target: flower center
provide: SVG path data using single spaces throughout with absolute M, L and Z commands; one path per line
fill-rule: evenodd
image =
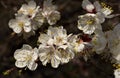
M 18 24 L 21 28 L 22 26 L 23 28 L 24 24 L 23 22 L 19 22 Z
M 28 57 L 24 58 L 27 60 L 25 61 L 30 61 L 32 58 L 32 56 L 28 55 Z
M 33 14 L 34 10 L 33 9 L 29 9 L 28 11 L 30 15 Z
M 62 38 L 60 37 L 58 37 L 56 38 L 58 43 L 61 43 L 62 42 Z
M 89 26 L 90 25 L 94 24 L 95 21 L 93 20 L 89 20 L 86 22 Z

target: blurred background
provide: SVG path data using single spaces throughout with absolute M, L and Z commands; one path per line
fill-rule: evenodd
M 39 32 L 40 32 L 44 29 L 46 29 L 46 25 L 41 27 L 42 28 L 38 30 L 40 31 L 36 31 L 37 35 L 35 36 L 31 36 L 31 37 L 27 39 L 23 39 L 23 37 L 22 36 L 14 35 L 10 34 L 13 32 L 8 26 L 8 23 L 10 19 L 14 18 L 14 15 L 21 6 L 22 4 L 27 2 L 29 0 L 0 0 L 0 78 L 114 78 L 113 71 L 114 73 L 114 67 L 113 69 L 112 65 L 109 60 L 101 59 L 102 55 L 99 55 L 95 54 L 91 56 L 91 58 L 86 61 L 80 56 L 72 60 L 68 63 L 63 65 L 61 65 L 56 69 L 52 68 L 50 64 L 49 63 L 46 67 L 41 64 L 41 62 L 39 62 L 39 66 L 38 67 L 35 71 L 31 71 L 27 69 L 25 70 L 23 69 L 20 73 L 21 69 L 15 68 L 14 62 L 15 64 L 15 60 L 13 57 L 14 51 L 17 49 L 21 48 L 23 44 L 28 44 L 34 47 L 38 45 L 36 45 L 37 41 L 37 37 L 39 36 Z M 58 6 L 58 10 L 61 12 L 61 18 L 57 23 L 57 25 L 63 25 L 64 27 L 68 32 L 68 34 L 71 33 L 77 34 L 81 32 L 81 31 L 77 29 L 77 25 L 78 15 L 81 15 L 86 13 L 86 11 L 82 9 L 81 5 L 82 1 L 83 0 L 53 0 L 53 4 L 57 5 Z M 114 11 L 113 14 L 117 14 L 120 13 L 120 0 L 101 0 L 99 1 L 104 2 L 112 7 Z M 103 29 L 104 31 L 110 28 L 106 27 L 109 26 L 113 26 L 119 23 L 120 21 L 120 16 L 110 19 L 107 19 L 105 23 L 103 23 Z M 40 5 L 43 3 L 43 0 L 35 0 L 39 6 Z M 11 72 L 7 75 L 5 75 L 2 73 L 6 71 L 10 71 Z M 93 2 L 96 0 L 91 0 L 89 1 Z

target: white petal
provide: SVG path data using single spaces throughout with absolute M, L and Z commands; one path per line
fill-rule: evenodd
M 31 8 L 35 9 L 36 7 L 36 2 L 34 1 L 29 1 L 28 6 Z
M 47 53 L 40 53 L 39 56 L 40 61 L 42 61 L 42 62 L 46 60 L 47 58 L 48 60 L 47 55 Z
M 17 26 L 13 28 L 13 31 L 16 33 L 21 33 L 22 29 L 22 27 L 18 26 Z
M 32 47 L 31 46 L 27 44 L 23 44 L 23 45 L 22 49 L 31 50 L 32 50 Z
M 17 49 L 19 50 L 16 50 L 14 54 L 14 58 L 19 61 L 26 61 L 26 57 L 28 57 L 27 53 L 29 52 L 26 51 L 21 49 Z
M 106 18 L 111 18 L 115 17 L 120 16 L 120 14 L 110 14 L 112 15 L 107 15 Z
M 17 22 L 16 19 L 11 19 L 8 24 L 10 28 L 15 28 L 17 24 L 15 23 Z
M 47 19 L 49 24 L 52 25 L 54 25 L 60 18 L 60 13 L 57 11 L 55 11 L 51 13 Z
M 53 45 L 54 41 L 52 38 L 48 40 L 47 44 L 49 45 Z
M 61 60 L 61 53 L 60 52 L 56 50 L 54 54 L 54 56 L 57 60 Z
M 102 7 L 101 6 L 99 2 L 97 1 L 95 1 L 94 4 L 95 8 L 97 12 L 100 12 Z
M 60 62 L 60 61 L 53 57 L 51 60 L 51 64 L 53 68 L 57 68 L 59 66 Z
M 116 57 L 115 55 L 115 59 L 118 61 L 120 61 L 120 55 L 119 53 Z M 120 49 L 119 48 L 119 50 L 120 50 Z
M 41 10 L 39 10 L 40 13 L 37 13 L 33 19 L 38 22 L 40 26 L 39 27 L 44 23 L 45 19 L 45 18 L 41 13 Z
M 120 78 L 120 69 L 117 69 L 115 70 L 114 71 L 115 78 Z
M 95 30 L 95 26 L 87 26 L 89 25 L 85 26 L 83 29 L 83 32 L 86 34 L 92 34 Z
M 45 67 L 46 65 L 49 61 L 50 60 L 48 56 L 45 54 L 42 55 L 42 53 L 40 57 L 39 56 L 40 60 Z
M 40 34 L 40 36 L 38 40 L 38 42 L 45 44 L 47 44 L 48 39 L 49 41 L 49 36 L 46 34 Z
M 116 34 L 111 30 L 106 32 L 105 33 L 108 43 L 108 48 L 110 48 L 110 49 L 116 45 L 117 42 L 118 44 L 118 38 Z
M 47 62 L 45 63 L 44 64 L 45 61 L 50 59 L 50 56 L 49 58 L 48 54 L 50 51 L 50 49 L 48 48 L 43 48 L 45 49 L 39 48 L 39 53 L 40 51 L 39 56 L 40 61 L 42 61 L 42 62 L 45 66 Z
M 42 63 L 45 67 L 46 65 L 47 64 L 49 60 L 47 59 L 43 61 L 42 62 Z
M 65 49 L 69 46 L 67 45 L 62 45 L 57 48 L 60 48 Z
M 26 18 L 23 19 L 23 20 L 25 24 L 25 26 L 30 26 L 31 24 L 30 19 L 26 17 Z
M 28 62 L 27 68 L 28 66 L 29 70 L 32 70 L 33 71 L 37 68 L 38 64 L 34 62 L 30 62 L 29 64 Z
M 69 59 L 67 58 L 61 58 L 61 62 L 62 64 L 70 62 L 69 61 Z
M 118 61 L 120 61 L 120 44 L 116 45 L 115 46 L 110 48 L 111 53 L 112 53 L 114 58 Z
M 47 34 L 51 37 L 52 37 L 56 36 L 57 32 L 57 28 L 55 27 L 49 26 L 48 31 L 47 29 Z
M 28 9 L 28 5 L 27 4 L 23 4 L 21 8 L 21 10 L 26 10 L 27 7 Z
M 82 5 L 83 9 L 85 9 L 89 12 L 92 12 L 95 7 L 94 6 L 89 0 L 83 0 Z
M 95 32 L 95 36 L 92 40 L 95 50 L 99 52 L 96 53 L 101 53 L 102 49 L 103 51 L 106 46 L 107 42 L 107 41 L 103 32 L 101 31 L 103 30 L 98 30 Z
M 30 32 L 32 28 L 30 27 L 32 26 L 24 26 L 24 31 L 26 32 Z
M 24 14 L 26 9 L 28 8 L 27 4 L 23 4 L 19 10 L 18 9 L 18 14 Z
M 27 64 L 27 62 L 25 61 L 16 61 L 15 64 L 16 67 L 20 68 L 24 68 Z
M 99 18 L 100 23 L 103 23 L 105 21 L 105 17 L 103 13 L 99 12 L 97 14 L 98 20 Z
M 36 48 L 34 48 L 33 52 L 34 52 L 32 56 L 32 60 L 34 61 L 37 60 L 38 56 L 38 49 Z
M 85 45 L 84 44 L 80 44 L 78 47 L 77 52 L 81 52 L 85 47 Z

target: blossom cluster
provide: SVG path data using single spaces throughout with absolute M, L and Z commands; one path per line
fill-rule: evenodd
M 120 38 L 120 24 L 117 24 L 112 30 L 104 31 L 103 30 L 104 27 L 101 24 L 105 22 L 106 18 L 112 18 L 118 15 L 119 14 L 112 14 L 113 11 L 112 8 L 104 3 L 100 3 L 99 1 L 95 1 L 93 4 L 88 0 L 84 0 L 82 1 L 82 5 L 83 9 L 87 11 L 87 13 L 82 15 L 78 15 L 78 26 L 77 24 L 78 29 L 82 31 L 82 33 L 76 34 L 70 33 L 72 34 L 68 34 L 66 29 L 64 29 L 64 26 L 56 26 L 57 22 L 60 18 L 60 12 L 58 11 L 57 10 L 56 6 L 52 4 L 52 0 L 45 0 L 43 4 L 43 7 L 39 6 L 33 1 L 29 1 L 28 4 L 23 4 L 22 6 L 15 15 L 15 19 L 11 19 L 9 22 L 9 27 L 13 29 L 14 32 L 18 34 L 21 33 L 27 33 L 34 32 L 35 34 L 35 30 L 39 29 L 43 24 L 44 23 L 48 23 L 49 25 L 47 31 L 43 33 L 43 32 L 40 31 L 40 35 L 38 38 L 38 45 L 36 48 L 32 48 L 29 44 L 24 44 L 22 48 L 15 51 L 14 56 L 16 60 L 15 64 L 18 68 L 22 68 L 27 67 L 31 70 L 35 70 L 38 66 L 37 62 L 40 60 L 45 67 L 49 62 L 53 68 L 57 68 L 60 64 L 68 63 L 68 62 L 76 57 L 77 54 L 83 53 L 86 55 L 82 56 L 88 59 L 87 55 L 83 52 L 87 50 L 92 53 L 101 54 L 107 51 L 107 53 L 112 54 L 113 63 L 115 64 L 118 69 L 115 70 L 115 77 L 118 78 L 120 77 L 120 65 Z
M 9 26 L 15 33 L 20 34 L 20 33 L 24 34 L 26 33 L 32 35 L 30 34 L 35 33 L 35 29 L 36 30 L 39 28 L 43 25 L 43 23 L 47 22 L 51 25 L 54 25 L 60 18 L 60 11 L 59 13 L 56 9 L 58 8 L 54 5 L 52 5 L 51 1 L 53 0 L 45 0 L 43 5 L 43 9 L 41 6 L 37 6 L 36 2 L 31 0 L 31 1 L 28 2 L 28 4 L 23 4 L 21 7 L 17 12 L 16 14 L 15 12 L 15 19 L 11 19 L 9 22 Z

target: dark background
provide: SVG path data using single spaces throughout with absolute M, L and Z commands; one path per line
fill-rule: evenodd
M 34 47 L 36 46 L 37 38 L 39 36 L 39 32 L 40 32 L 44 29 L 46 29 L 46 25 L 41 27 L 42 28 L 37 31 L 36 32 L 37 36 L 32 36 L 26 40 L 22 36 L 14 35 L 14 36 L 10 34 L 13 32 L 8 26 L 8 23 L 10 19 L 14 18 L 14 15 L 23 3 L 27 2 L 29 0 L 0 0 L 0 78 L 114 78 L 113 72 L 114 68 L 113 69 L 112 65 L 109 60 L 101 59 L 102 55 L 95 55 L 97 54 L 92 55 L 90 59 L 86 62 L 82 57 L 78 57 L 74 59 L 67 64 L 61 65 L 56 69 L 52 68 L 49 63 L 46 67 L 44 65 L 43 67 L 40 61 L 38 67 L 35 71 L 25 70 L 23 69 L 20 75 L 19 70 L 21 69 L 14 69 L 15 65 L 14 66 L 15 60 L 13 57 L 14 51 L 19 48 L 21 48 L 23 44 L 28 44 Z M 57 25 L 63 25 L 66 30 L 67 28 L 68 33 L 72 33 L 77 34 L 81 32 L 81 31 L 77 29 L 77 20 L 78 15 L 85 14 L 86 12 L 86 11 L 82 9 L 81 4 L 82 0 L 53 0 L 53 3 L 57 5 L 58 7 L 58 9 L 61 13 L 61 18 L 57 23 Z M 107 19 L 105 23 L 103 23 L 103 31 L 105 31 L 109 29 L 120 22 L 120 16 L 110 19 Z M 117 14 L 120 13 L 120 0 L 99 0 L 102 1 L 113 7 L 114 12 L 113 13 L 113 14 Z M 40 6 L 43 2 L 43 0 L 35 0 Z M 7 75 L 3 75 L 3 71 L 4 73 L 6 71 L 12 71 Z M 91 2 L 95 1 L 96 0 L 91 0 Z

